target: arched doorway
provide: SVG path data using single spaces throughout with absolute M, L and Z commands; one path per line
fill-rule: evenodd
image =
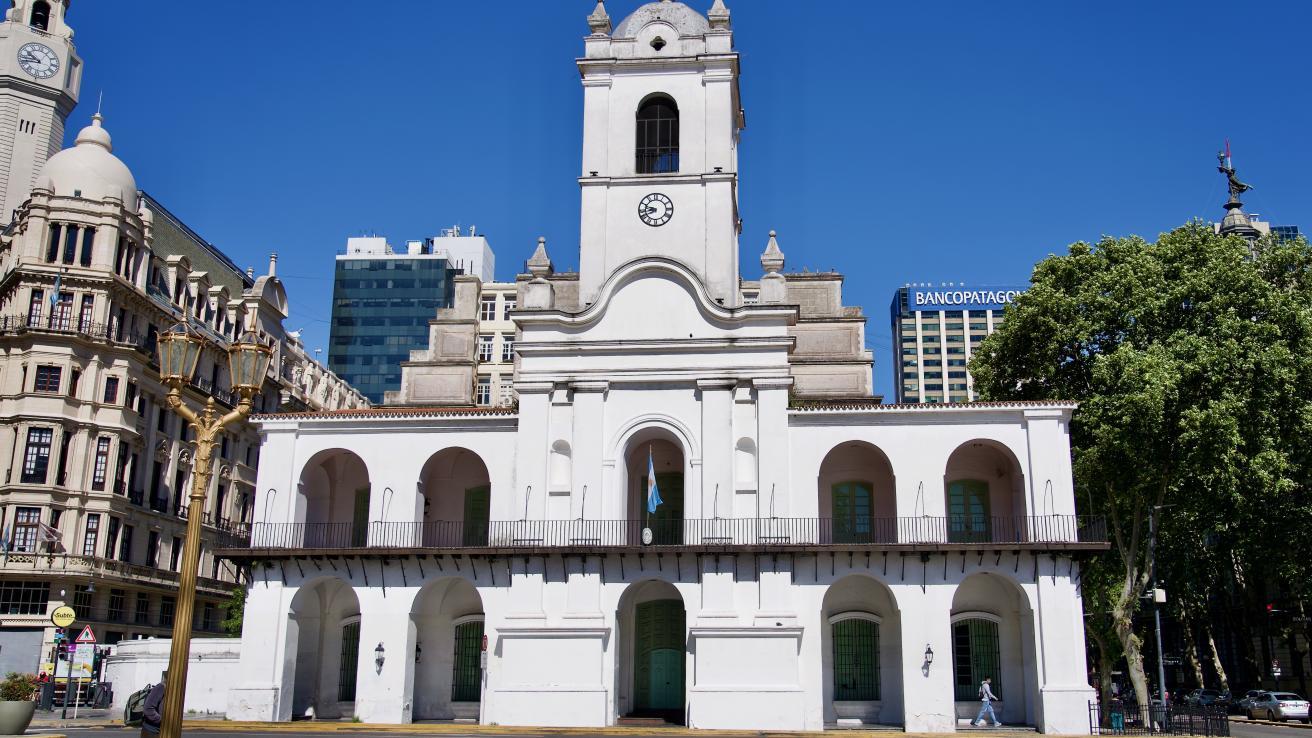
M 678 545 L 684 542 L 684 527 L 686 462 L 683 449 L 673 434 L 663 428 L 647 428 L 635 434 L 629 441 L 626 455 L 627 503 L 631 542 L 653 545 Z M 656 494 L 659 501 L 653 508 L 653 496 L 649 483 L 654 470 Z
M 902 706 L 900 617 L 892 594 L 885 585 L 868 576 L 850 575 L 831 585 L 824 596 L 822 607 L 822 658 L 824 681 L 824 720 L 826 724 L 847 727 L 866 725 L 900 725 L 903 721 Z
M 963 580 L 954 593 L 951 617 L 952 666 L 958 719 L 975 719 L 980 707 L 979 692 L 980 682 L 987 677 L 991 679 L 991 689 L 998 699 L 993 705 L 997 718 L 1004 723 L 1033 725 L 1037 722 L 1038 690 L 1038 671 L 1033 618 L 1027 599 L 1016 583 L 996 574 L 976 573 Z
M 330 449 L 315 454 L 302 469 L 298 486 L 299 519 L 303 522 L 302 545 L 307 548 L 328 548 L 365 547 L 368 542 L 368 534 L 371 490 L 368 470 L 362 459 L 353 452 L 343 449 Z
M 976 440 L 959 446 L 950 456 L 945 471 L 945 503 L 947 515 L 947 541 L 957 543 L 1017 542 L 1023 539 L 1025 527 L 1024 477 L 1016 457 L 1007 449 L 994 441 Z
M 820 541 L 824 543 L 892 543 L 897 541 L 897 519 L 895 481 L 891 465 L 886 455 L 878 448 L 865 442 L 853 441 L 834 447 L 822 461 L 818 477 L 818 506 L 821 522 Z
M 483 684 L 481 662 L 484 621 L 482 600 L 474 586 L 465 579 L 445 578 L 426 585 L 416 597 L 410 616 L 415 632 L 413 714 L 414 720 L 478 719 Z
M 326 578 L 300 588 L 290 604 L 287 663 L 295 665 L 292 685 L 284 685 L 292 694 L 291 719 L 317 718 L 332 719 L 354 715 L 360 647 L 360 613 L 358 601 L 352 587 L 341 579 Z
M 622 598 L 619 616 L 623 645 L 621 674 L 625 675 L 625 687 L 620 696 L 620 714 L 637 717 L 658 717 L 668 722 L 682 724 L 685 718 L 687 646 L 686 611 L 682 597 L 672 585 L 666 582 L 648 581 L 631 585 Z
M 420 491 L 423 498 L 424 546 L 484 546 L 488 544 L 491 492 L 487 466 L 479 455 L 467 449 L 457 447 L 445 449 L 435 454 L 425 463 L 420 475 Z

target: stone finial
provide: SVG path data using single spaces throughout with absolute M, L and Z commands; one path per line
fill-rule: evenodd
M 535 279 L 543 279 L 553 273 L 553 266 L 546 250 L 546 237 L 539 237 L 537 247 L 534 253 L 527 263 L 529 271 Z
M 267 271 L 268 276 L 272 277 L 276 276 L 276 267 L 278 256 L 276 252 L 270 254 L 268 272 Z
M 611 20 L 604 6 L 604 0 L 598 0 L 594 10 L 587 20 L 590 28 L 594 34 L 606 35 L 610 33 L 612 29 Z
M 725 5 L 723 0 L 714 0 L 714 3 L 707 15 L 711 28 L 718 30 L 728 30 L 731 26 L 731 13 Z
M 785 260 L 785 256 L 780 249 L 778 244 L 776 231 L 772 230 L 769 233 L 769 240 L 766 248 L 761 257 L 761 263 L 762 267 L 767 274 L 777 273 L 784 268 Z

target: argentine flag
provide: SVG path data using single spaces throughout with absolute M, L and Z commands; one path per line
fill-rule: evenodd
M 656 480 L 651 448 L 649 445 L 648 491 L 647 494 L 647 509 L 649 514 L 654 514 L 658 506 L 664 502 L 660 496 Z

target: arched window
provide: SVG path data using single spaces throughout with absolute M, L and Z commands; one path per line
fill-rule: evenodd
M 660 173 L 677 172 L 679 168 L 679 113 L 676 103 L 669 97 L 658 95 L 645 100 L 638 109 L 636 126 L 636 173 Z
M 880 699 L 879 638 L 879 623 L 867 614 L 847 614 L 838 616 L 831 620 L 831 635 L 833 674 L 833 700 L 838 701 L 875 701 Z
M 50 4 L 44 0 L 39 0 L 33 4 L 30 16 L 30 26 L 44 31 L 48 30 L 50 14 Z
M 953 626 L 953 659 L 955 686 L 955 700 L 960 701 L 977 701 L 981 680 L 991 678 L 991 691 L 1001 699 L 1000 656 L 998 623 L 992 620 L 979 617 L 967 617 L 954 621 Z

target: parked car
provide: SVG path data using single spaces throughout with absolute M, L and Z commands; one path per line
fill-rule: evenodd
M 1234 712 L 1239 714 L 1248 715 L 1253 703 L 1253 700 L 1265 692 L 1265 690 L 1258 690 L 1248 690 L 1243 697 L 1233 703 Z
M 1265 719 L 1273 721 L 1283 721 L 1291 719 L 1296 719 L 1309 722 L 1309 703 L 1297 694 L 1286 692 L 1262 692 L 1253 699 L 1248 711 L 1249 717 L 1253 719 Z
M 1192 706 L 1200 706 L 1205 707 L 1215 705 L 1223 705 L 1228 702 L 1228 698 L 1227 694 L 1219 690 L 1214 689 L 1200 688 L 1192 691 L 1186 698 L 1186 703 Z

